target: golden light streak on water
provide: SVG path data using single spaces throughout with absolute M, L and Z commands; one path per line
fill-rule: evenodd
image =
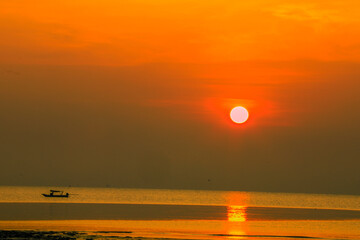
M 228 221 L 233 222 L 244 222 L 247 220 L 246 215 L 246 207 L 244 206 L 235 206 L 231 205 L 227 207 L 227 213 Z

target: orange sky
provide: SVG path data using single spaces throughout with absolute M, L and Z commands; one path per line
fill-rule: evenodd
M 218 0 L 210 1 L 117 1 L 113 0 L 97 1 L 25 1 L 2 1 L 0 7 L 1 50 L 0 63 L 80 64 L 127 65 L 155 62 L 207 63 L 249 60 L 286 60 L 311 59 L 329 61 L 359 61 L 360 21 L 358 17 L 359 2 L 350 0 L 304 1 L 237 1 L 233 0 L 225 1 Z
M 273 1 L 202 0 L 156 1 L 135 0 L 73 1 L 68 0 L 44 1 L 13 0 L 0 2 L 0 110 L 4 113 L 0 121 L 2 159 L 12 159 L 12 163 L 5 162 L 0 165 L 0 179 L 6 184 L 40 184 L 49 177 L 47 173 L 58 167 L 67 173 L 68 178 L 53 175 L 50 184 L 111 185 L 117 186 L 256 190 L 267 191 L 360 192 L 354 187 L 360 180 L 356 170 L 360 165 L 355 160 L 360 156 L 356 146 L 359 141 L 360 128 L 357 123 L 360 119 L 359 103 L 360 75 L 360 2 L 347 0 Z M 242 125 L 234 125 L 229 118 L 229 110 L 238 104 L 248 108 L 250 115 L 249 121 Z M 24 170 L 36 164 L 42 167 L 35 178 Z M 99 169 L 103 172 L 97 180 L 92 177 Z M 115 169 L 128 169 L 121 175 L 116 174 Z M 344 181 L 338 181 L 338 171 Z M 79 170 L 86 163 L 86 171 Z M 209 186 L 209 178 L 214 179 Z

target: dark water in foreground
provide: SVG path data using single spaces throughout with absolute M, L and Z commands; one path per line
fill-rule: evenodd
M 69 188 L 63 190 L 72 193 L 69 198 L 60 199 L 46 198 L 40 194 L 54 188 L 31 187 L 0 187 L 0 230 L 16 229 L 21 230 L 32 230 L 77 231 L 72 235 L 79 239 L 85 238 L 80 232 L 96 236 L 98 238 L 115 238 L 136 237 L 158 239 L 164 238 L 181 239 L 243 239 L 264 238 L 277 239 L 281 238 L 360 239 L 360 197 L 354 196 L 266 193 L 198 191 L 162 190 Z
M 230 206 L 215 206 L 193 205 L 168 205 L 146 204 L 113 204 L 59 203 L 0 203 L 0 220 L 212 220 L 235 221 L 243 222 L 248 221 L 293 220 L 360 220 L 360 210 L 321 209 L 291 208 L 267 207 L 252 207 Z

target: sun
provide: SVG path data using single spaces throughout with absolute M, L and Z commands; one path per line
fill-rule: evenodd
M 235 107 L 231 110 L 230 115 L 231 120 L 236 123 L 239 124 L 246 122 L 248 120 L 249 114 L 246 108 L 245 108 L 241 106 L 236 106 L 238 107 Z

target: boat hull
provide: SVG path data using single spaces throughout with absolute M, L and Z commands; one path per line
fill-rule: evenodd
M 45 197 L 52 197 L 55 198 L 53 197 L 58 198 L 60 197 L 61 198 L 68 198 L 68 195 L 55 195 L 45 194 L 41 194 Z

